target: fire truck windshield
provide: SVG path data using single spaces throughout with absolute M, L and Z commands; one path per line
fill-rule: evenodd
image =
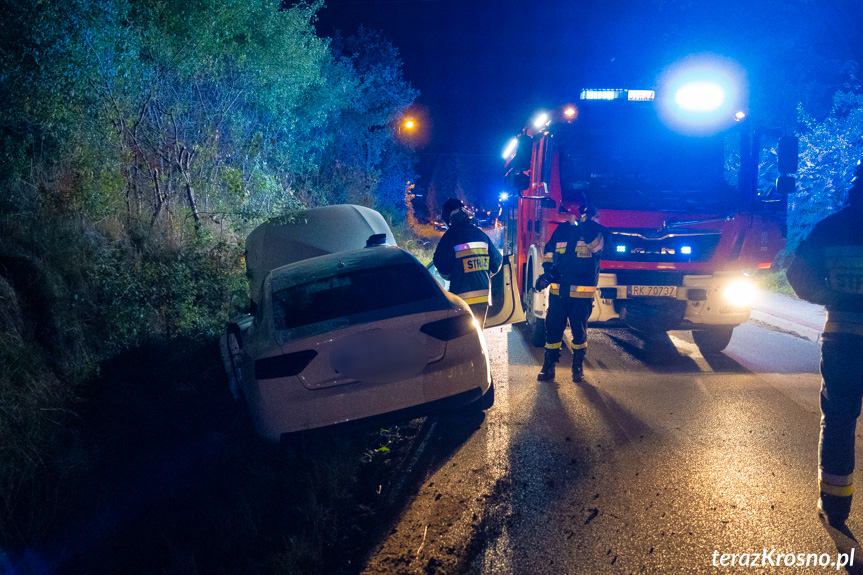
M 735 187 L 730 184 L 736 180 L 735 168 L 726 171 L 726 146 L 725 137 L 721 135 L 706 137 L 687 136 L 670 130 L 659 121 L 651 105 L 633 109 L 603 101 L 606 106 L 602 113 L 591 115 L 584 109 L 575 123 L 559 125 L 555 128 L 552 139 L 559 164 L 561 191 L 564 202 L 576 195 L 585 194 L 596 208 L 616 209 L 712 211 L 727 209 L 738 197 Z

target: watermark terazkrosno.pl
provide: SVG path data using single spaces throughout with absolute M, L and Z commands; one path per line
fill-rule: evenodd
M 855 548 L 851 549 L 850 553 L 844 553 L 840 552 L 835 554 L 823 553 L 789 553 L 780 551 L 774 548 L 770 549 L 764 548 L 762 552 L 746 553 L 725 553 L 715 550 L 712 556 L 712 565 L 718 567 L 752 567 L 756 568 L 765 567 L 812 567 L 831 568 L 837 570 L 854 565 L 855 556 Z

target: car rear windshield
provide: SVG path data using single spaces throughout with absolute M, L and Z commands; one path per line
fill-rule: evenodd
M 348 271 L 342 274 L 284 288 L 273 292 L 274 325 L 276 330 L 288 330 L 341 318 L 357 318 L 352 323 L 361 323 L 411 313 L 407 309 L 397 313 L 374 313 L 382 310 L 396 308 L 440 297 L 440 290 L 423 268 L 413 262 L 389 266 Z M 415 312 L 426 311 L 428 306 L 418 306 Z

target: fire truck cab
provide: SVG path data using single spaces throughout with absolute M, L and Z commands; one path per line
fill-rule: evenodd
M 543 248 L 554 230 L 584 198 L 597 209 L 597 221 L 611 230 L 611 242 L 604 247 L 591 323 L 621 324 L 642 332 L 689 330 L 702 353 L 716 353 L 728 346 L 734 327 L 748 320 L 755 290 L 747 274 L 771 268 L 776 255 L 784 246 L 787 194 L 794 189 L 797 164 L 797 140 L 777 130 L 753 129 L 745 111 L 729 93 L 728 85 L 696 76 L 694 81 L 668 81 L 652 90 L 608 89 L 582 90 L 575 101 L 537 115 L 505 149 L 505 181 L 511 198 L 506 203 L 508 216 L 504 247 L 515 254 L 515 275 L 533 344 L 543 346 L 548 290 L 537 292 L 533 284 L 542 271 Z

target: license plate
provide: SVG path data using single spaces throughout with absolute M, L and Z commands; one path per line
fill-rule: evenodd
M 638 285 L 627 286 L 627 295 L 630 297 L 667 297 L 676 298 L 677 294 L 677 286 L 660 286 Z

